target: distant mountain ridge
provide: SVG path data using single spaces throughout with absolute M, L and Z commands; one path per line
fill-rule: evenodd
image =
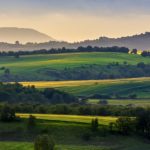
M 12 44 L 1 42 L 0 45 L 0 51 L 10 51 L 27 50 L 38 50 L 43 49 L 60 48 L 64 47 L 69 48 L 77 48 L 81 46 L 86 47 L 90 45 L 90 46 L 105 47 L 119 46 L 120 47 L 126 47 L 130 49 L 134 49 L 135 48 L 141 50 L 150 50 L 150 32 L 146 32 L 138 35 L 128 36 L 127 37 L 115 38 L 101 37 L 95 40 L 87 40 L 79 42 L 73 43 L 66 42 L 62 41 L 54 41 L 49 40 L 49 42 L 37 43 L 32 43 L 32 42 L 25 44 Z
M 20 43 L 35 42 L 39 43 L 40 42 L 45 42 L 54 40 L 54 39 L 45 34 L 40 32 L 33 29 L 28 28 L 24 28 L 10 27 L 1 27 L 0 30 L 0 41 L 3 42 L 14 43 L 16 41 L 20 41 Z

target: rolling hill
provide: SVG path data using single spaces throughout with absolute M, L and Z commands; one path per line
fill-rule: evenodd
M 19 41 L 20 43 L 35 42 L 39 43 L 43 42 L 54 41 L 54 39 L 43 33 L 41 33 L 33 29 L 25 28 L 8 27 L 7 27 L 4 27 L 0 28 L 0 42 L 16 43 L 15 42 L 15 41 Z
M 41 89 L 46 88 L 56 88 L 63 91 L 68 92 L 75 95 L 76 96 L 84 96 L 88 97 L 96 94 L 109 95 L 115 98 L 116 95 L 127 97 L 130 95 L 136 94 L 137 96 L 137 98 L 150 98 L 150 77 L 146 78 L 138 78 L 126 79 L 108 80 L 92 80 L 74 81 L 66 81 L 42 82 L 21 82 L 24 86 L 33 85 L 37 88 Z
M 20 58 L 11 57 L 11 56 L 4 57 L 0 57 L 0 80 L 3 81 L 44 81 L 67 80 L 76 80 L 81 79 L 79 80 L 103 79 L 116 78 L 127 77 L 125 78 L 132 77 L 142 77 L 141 71 L 138 67 L 135 73 L 134 69 L 136 65 L 137 67 L 137 63 L 143 62 L 146 64 L 150 64 L 150 58 L 145 58 L 140 55 L 125 54 L 119 53 L 108 53 L 100 52 L 102 53 L 94 52 L 92 53 L 76 53 L 54 54 L 32 55 L 24 56 L 20 56 Z M 126 69 L 130 64 L 130 72 Z M 117 77 L 120 75 L 120 68 L 122 71 L 121 76 Z M 150 71 L 145 70 L 147 74 Z M 124 65 L 125 61 L 128 65 Z M 126 72 L 128 76 L 124 76 Z M 9 71 L 7 75 L 8 68 Z M 118 67 L 118 63 L 120 64 Z M 140 75 L 137 74 L 140 73 Z
M 101 37 L 97 39 L 92 40 L 88 40 L 72 43 L 67 42 L 63 41 L 54 41 L 54 39 L 42 33 L 39 33 L 39 32 L 32 29 L 28 29 L 10 28 L 0 28 L 0 41 L 6 43 L 0 43 L 0 51 L 10 51 L 29 50 L 34 50 L 58 48 L 66 47 L 67 48 L 77 48 L 81 46 L 86 47 L 90 45 L 90 46 L 105 47 L 119 46 L 120 47 L 126 47 L 130 49 L 134 49 L 135 48 L 139 50 L 150 50 L 150 32 L 148 32 L 136 35 L 124 37 L 117 38 Z M 22 43 L 30 42 L 31 43 L 17 45 L 15 44 L 11 44 L 8 42 L 14 43 L 15 41 L 19 41 Z M 38 43 L 33 43 L 36 42 Z

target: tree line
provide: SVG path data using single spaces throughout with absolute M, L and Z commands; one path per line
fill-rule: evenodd
M 129 49 L 125 47 L 116 47 L 118 46 L 112 47 L 96 47 L 89 46 L 85 47 L 79 47 L 76 49 L 68 49 L 64 47 L 63 48 L 55 49 L 46 50 L 46 49 L 37 50 L 29 51 L 10 51 L 6 52 L 4 51 L 0 52 L 0 56 L 13 56 L 17 58 L 19 58 L 19 56 L 24 55 L 42 54 L 52 54 L 67 53 L 85 52 L 112 52 L 125 53 L 129 53 Z
M 128 116 L 133 117 L 138 116 L 138 115 L 143 113 L 145 110 L 149 110 L 148 109 L 140 107 L 126 106 L 105 105 L 101 104 L 94 105 L 88 104 L 84 104 L 80 102 L 81 103 L 63 104 L 41 104 L 35 103 L 37 104 L 18 103 L 10 104 L 12 105 L 5 103 L 13 110 L 18 113 L 24 113 L 47 114 L 59 114 L 74 115 L 97 116 Z M 0 104 L 0 111 L 2 110 L 4 105 L 2 104 Z
M 150 57 L 150 51 L 143 51 L 141 55 L 144 57 Z

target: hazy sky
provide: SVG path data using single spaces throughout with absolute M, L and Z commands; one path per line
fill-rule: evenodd
M 51 36 L 56 39 L 61 40 L 74 41 L 78 41 L 86 39 L 92 39 L 97 38 L 100 36 L 118 37 L 123 36 L 130 35 L 147 31 L 150 31 L 150 0 L 0 0 L 0 27 L 22 27 L 33 28 L 45 33 Z

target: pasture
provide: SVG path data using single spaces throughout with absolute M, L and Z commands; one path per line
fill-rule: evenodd
M 128 99 L 122 100 L 124 99 L 120 100 L 114 100 L 116 99 L 112 100 L 106 100 L 108 101 L 108 105 L 119 105 L 124 106 L 131 105 L 137 107 L 150 107 L 150 99 L 148 100 L 142 100 L 144 99 L 136 100 L 130 99 L 129 101 Z M 88 103 L 93 104 L 98 104 L 100 100 L 101 99 L 90 99 L 89 98 Z
M 106 65 L 110 63 L 117 62 L 121 64 L 122 64 L 126 61 L 129 65 L 130 64 L 134 65 L 140 62 L 145 62 L 143 63 L 149 64 L 150 63 L 150 59 L 149 58 L 145 58 L 139 55 L 135 55 L 119 53 L 107 53 L 103 52 L 99 53 L 98 52 L 94 52 L 92 53 L 74 53 L 58 54 L 36 55 L 20 56 L 20 58 L 16 58 L 11 56 L 1 57 L 0 58 L 0 68 L 3 67 L 10 69 L 11 73 L 14 75 L 21 75 L 30 77 L 30 79 L 34 79 L 35 77 L 40 79 L 43 78 L 43 80 L 49 79 L 42 71 L 46 69 L 63 70 L 61 69 L 70 68 L 79 67 L 87 65 Z M 0 70 L 0 74 L 3 74 L 3 70 Z

